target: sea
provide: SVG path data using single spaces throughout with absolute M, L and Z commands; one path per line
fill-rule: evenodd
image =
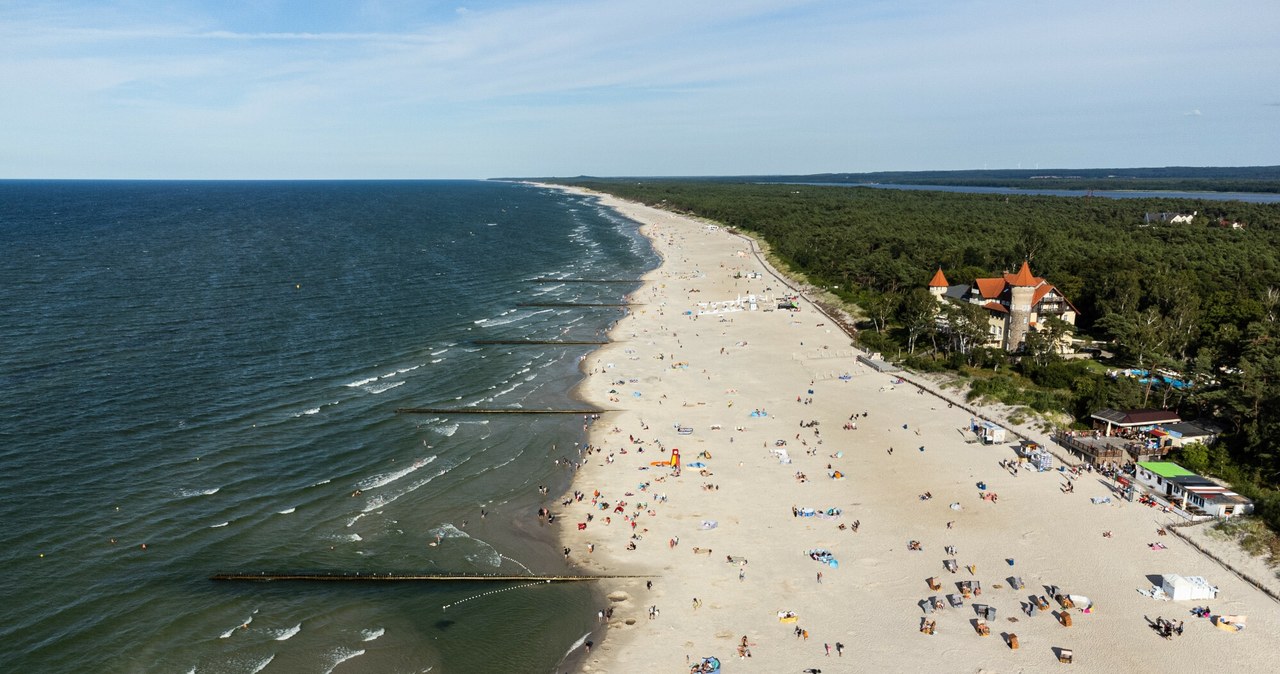
M 586 583 L 373 581 L 237 582 L 209 580 L 217 573 L 557 575 L 569 572 L 555 529 L 535 516 L 567 489 L 588 420 L 576 415 L 397 413 L 400 408 L 554 409 L 581 407 L 570 395 L 592 346 L 547 344 L 489 345 L 480 340 L 599 341 L 623 310 L 566 304 L 617 303 L 640 284 L 577 282 L 582 279 L 632 281 L 659 263 L 635 224 L 589 198 L 518 183 L 487 181 L 220 182 L 150 181 L 0 181 L 0 564 L 0 632 L 5 672 L 350 673 L 554 672 L 564 668 L 594 629 L 602 598 Z

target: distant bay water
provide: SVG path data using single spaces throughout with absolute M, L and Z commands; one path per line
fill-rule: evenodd
M 859 187 L 913 191 L 936 191 L 977 194 L 1031 195 L 1048 196 L 1075 197 L 1093 196 L 1101 198 L 1132 199 L 1174 198 L 1179 199 L 1198 199 L 1214 201 L 1240 201 L 1250 203 L 1280 203 L 1280 193 L 1240 192 L 1121 190 L 1098 190 L 1030 189 L 993 186 L 961 186 L 876 183 L 829 183 L 807 182 L 763 183 L 764 184 L 788 184 L 822 186 Z
M 596 595 L 585 585 L 213 583 L 209 574 L 230 571 L 560 573 L 566 569 L 552 529 L 536 522 L 535 511 L 567 486 L 571 474 L 556 458 L 575 458 L 584 420 L 576 417 L 396 415 L 401 406 L 555 407 L 568 405 L 586 346 L 480 346 L 475 339 L 596 339 L 621 315 L 619 309 L 517 306 L 522 303 L 616 302 L 635 285 L 537 282 L 539 278 L 635 279 L 658 262 L 634 224 L 588 199 L 520 184 L 489 182 L 178 182 L 0 181 L 0 518 L 0 556 L 8 575 L 0 590 L 0 637 L 7 672 L 547 672 L 595 625 Z

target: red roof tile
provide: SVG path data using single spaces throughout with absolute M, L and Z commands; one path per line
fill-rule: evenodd
M 928 284 L 929 287 L 948 287 L 949 284 L 940 266 Z
M 979 278 L 975 280 L 975 284 L 983 299 L 994 299 L 999 297 L 1004 290 L 1006 285 L 1004 279 L 998 278 Z
M 1033 276 L 1030 271 L 1028 262 L 1024 260 L 1023 264 L 1018 273 L 1008 282 L 1012 285 L 1030 287 L 1038 285 L 1044 281 Z

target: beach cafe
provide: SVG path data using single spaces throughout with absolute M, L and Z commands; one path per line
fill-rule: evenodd
M 1141 409 L 1127 410 L 1122 411 L 1108 408 L 1100 410 L 1091 415 L 1096 429 L 1105 431 L 1105 435 L 1110 436 L 1117 434 L 1123 431 L 1131 432 L 1150 431 L 1160 424 L 1176 424 L 1182 420 L 1176 413 L 1166 410 Z
M 1208 517 L 1223 518 L 1251 513 L 1255 507 L 1252 501 L 1211 480 L 1186 469 L 1173 462 L 1138 462 L 1135 476 L 1139 483 L 1196 518 Z

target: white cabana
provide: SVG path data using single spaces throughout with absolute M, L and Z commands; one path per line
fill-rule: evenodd
M 1186 577 L 1174 574 L 1163 574 L 1161 589 L 1174 601 L 1195 600 L 1204 600 L 1216 598 L 1217 588 L 1209 584 L 1205 578 L 1196 576 Z

